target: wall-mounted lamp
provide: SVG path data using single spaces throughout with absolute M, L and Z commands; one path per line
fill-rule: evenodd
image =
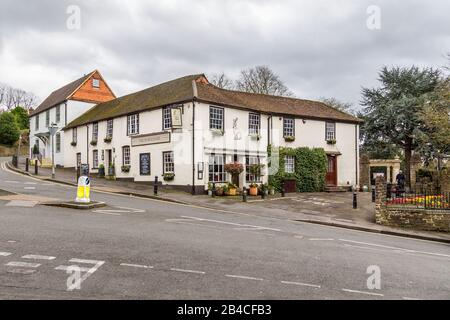
M 306 124 L 306 120 L 304 119 L 302 119 L 303 124 Z

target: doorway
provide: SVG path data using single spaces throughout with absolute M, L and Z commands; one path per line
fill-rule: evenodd
M 327 166 L 326 181 L 326 185 L 329 186 L 337 186 L 337 157 L 334 155 L 328 155 L 327 158 Z

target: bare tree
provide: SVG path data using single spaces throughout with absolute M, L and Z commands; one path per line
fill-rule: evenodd
M 32 93 L 21 89 L 17 89 L 7 85 L 0 84 L 0 107 L 5 107 L 8 111 L 16 107 L 20 106 L 28 110 L 35 107 L 37 103 L 37 97 Z
M 321 97 L 323 98 L 319 98 L 320 101 L 334 108 L 347 113 L 351 113 L 352 115 L 353 111 L 354 113 L 353 106 L 351 103 L 339 101 L 339 100 L 333 97 L 331 98 L 327 98 Z
M 281 96 L 293 96 L 293 94 L 285 85 L 275 73 L 267 66 L 258 66 L 243 70 L 241 72 L 240 78 L 236 82 L 236 86 L 237 90 L 254 93 L 258 93 L 265 94 Z
M 217 87 L 224 89 L 232 90 L 234 87 L 234 85 L 233 80 L 232 80 L 223 72 L 221 73 L 212 74 L 210 78 L 210 83 L 216 86 Z

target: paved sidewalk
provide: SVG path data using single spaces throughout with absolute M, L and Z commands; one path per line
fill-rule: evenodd
M 249 197 L 247 202 L 243 202 L 241 196 L 231 197 L 218 197 L 212 198 L 206 195 L 199 195 L 193 196 L 189 193 L 163 188 L 159 189 L 158 196 L 154 196 L 152 186 L 148 184 L 136 183 L 128 181 L 112 181 L 101 178 L 91 177 L 91 185 L 93 190 L 131 195 L 209 208 L 225 212 L 251 215 L 263 217 L 326 225 L 363 231 L 395 235 L 450 243 L 450 234 L 437 232 L 418 231 L 382 226 L 375 223 L 374 218 L 374 205 L 371 201 L 371 193 L 358 193 L 358 209 L 352 209 L 352 193 L 314 193 L 288 194 L 283 198 L 278 194 L 263 200 L 259 197 Z M 76 172 L 72 169 L 56 169 L 55 182 L 76 185 Z M 37 178 L 51 180 L 51 169 L 45 168 L 39 168 L 39 174 Z M 24 159 L 19 163 L 19 170 L 23 173 L 25 166 Z M 34 168 L 30 167 L 30 175 L 34 177 Z

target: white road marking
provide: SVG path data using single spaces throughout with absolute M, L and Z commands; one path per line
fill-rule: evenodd
M 55 270 L 66 271 L 70 269 L 68 268 L 73 268 L 73 266 L 67 266 L 61 265 L 57 267 L 56 266 Z M 90 268 L 86 267 L 79 267 L 80 272 L 87 272 L 91 269 Z
M 42 260 L 53 260 L 56 258 L 52 256 L 38 255 L 33 255 L 32 254 L 28 255 L 22 256 L 23 259 L 27 259 Z
M 34 190 L 37 188 L 35 187 L 24 187 L 25 190 Z
M 185 216 L 181 216 L 182 218 L 191 219 L 199 221 L 213 222 L 216 223 L 230 225 L 242 227 L 253 228 L 257 230 L 265 230 L 278 231 L 282 231 L 279 229 L 271 228 L 260 226 L 251 225 L 235 223 L 224 221 L 209 219 L 200 218 L 196 217 Z
M 10 183 L 15 184 L 20 182 L 16 181 L 10 181 L 8 180 L 3 182 L 8 183 Z
M 346 292 L 353 293 L 364 294 L 366 295 L 379 296 L 383 297 L 385 295 L 383 294 L 378 293 L 370 292 L 355 290 L 347 289 L 343 289 L 341 290 Z
M 308 240 L 313 241 L 334 241 L 334 239 L 330 238 L 311 238 Z
M 35 182 L 26 182 L 23 184 L 30 185 L 37 185 L 37 183 Z
M 305 237 L 301 235 L 295 235 L 294 237 L 298 239 L 302 239 Z
M 20 262 L 16 261 L 12 261 L 4 265 L 7 265 L 5 266 L 18 267 L 35 268 L 37 268 L 42 265 L 37 263 Z
M 321 288 L 321 286 L 319 285 L 310 284 L 297 282 L 285 281 L 281 281 L 281 283 L 286 284 L 288 284 L 300 286 L 304 286 L 316 288 Z
M 225 275 L 226 277 L 233 278 L 243 279 L 248 280 L 263 281 L 263 279 L 262 278 L 258 278 L 246 276 L 234 275 Z
M 201 271 L 200 271 L 185 269 L 171 268 L 170 270 L 172 271 L 188 273 L 201 274 L 205 274 L 205 272 Z
M 137 268 L 153 269 L 153 266 L 150 266 L 135 264 L 121 263 L 120 266 L 132 267 Z
M 405 297 L 402 297 L 403 300 L 422 300 L 418 298 Z
M 9 240 L 6 242 L 11 243 L 15 243 L 18 241 L 13 240 Z
M 450 259 L 450 255 L 448 255 L 440 253 L 427 252 L 423 251 L 419 251 L 408 249 L 383 245 L 371 243 L 362 242 L 350 240 L 343 239 L 339 239 L 339 241 L 347 242 L 365 245 L 388 249 L 397 250 L 401 252 L 417 253 L 429 255 L 445 257 L 449 257 Z
M 6 257 L 11 255 L 13 253 L 7 252 L 0 252 L 0 256 Z
M 92 260 L 84 259 L 72 258 L 72 259 L 68 261 L 77 264 L 92 264 L 95 266 L 88 268 L 76 266 L 79 267 L 81 271 L 85 272 L 85 273 L 73 287 L 68 289 L 68 290 L 73 292 L 74 288 L 80 287 L 82 283 L 99 269 L 105 262 L 106 261 Z M 58 270 L 68 270 L 68 268 L 73 267 L 73 265 L 71 266 L 59 266 L 55 269 Z
M 110 214 L 129 213 L 141 213 L 146 212 L 146 211 L 142 209 L 138 209 L 125 207 L 114 207 L 119 209 L 104 209 L 92 210 L 92 212 L 99 213 Z
M 348 244 L 344 244 L 345 247 L 355 248 L 368 250 L 375 251 L 388 252 L 389 250 L 377 248 L 366 247 L 353 245 Z

